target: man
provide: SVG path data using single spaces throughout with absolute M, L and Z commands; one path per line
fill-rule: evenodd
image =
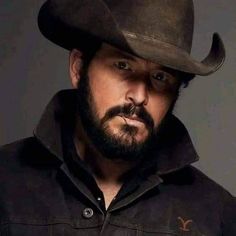
M 32 137 L 3 147 L 0 152 L 0 189 L 1 235 L 158 235 L 185 235 L 210 236 L 223 235 L 231 236 L 236 234 L 236 201 L 230 194 L 189 164 L 199 160 L 185 127 L 172 113 L 181 86 L 186 86 L 195 75 L 207 75 L 216 71 L 222 65 L 225 55 L 223 44 L 219 36 L 215 33 L 210 54 L 201 63 L 190 58 L 193 30 L 193 3 L 189 0 L 149 0 L 145 1 L 83 0 L 48 0 L 41 8 L 38 21 L 41 32 L 51 41 L 71 51 L 69 68 L 73 89 L 59 92 L 48 105 Z

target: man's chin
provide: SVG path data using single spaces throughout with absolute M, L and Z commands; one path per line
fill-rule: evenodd
M 133 137 L 127 136 L 126 137 L 122 136 L 123 137 L 113 137 L 113 140 L 115 140 L 115 142 L 119 148 L 120 147 L 122 149 L 130 149 L 135 146 L 141 145 L 144 143 L 140 142 L 137 142 Z
M 122 145 L 126 146 L 134 145 L 132 144 L 140 145 L 144 144 L 147 140 L 149 135 L 149 133 L 147 129 L 141 129 L 135 126 L 126 125 L 122 125 L 121 128 L 115 130 L 117 131 L 115 133 L 114 130 L 113 130 L 109 128 L 105 131 L 108 136 L 115 140 Z

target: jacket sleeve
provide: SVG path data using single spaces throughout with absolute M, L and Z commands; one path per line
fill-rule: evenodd
M 222 217 L 223 236 L 231 236 L 236 235 L 236 198 L 232 196 L 230 194 L 226 197 L 225 201 L 226 199 L 224 206 Z

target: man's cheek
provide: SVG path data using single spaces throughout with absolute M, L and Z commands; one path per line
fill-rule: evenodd
M 106 130 L 115 135 L 119 133 L 120 133 L 121 128 L 124 123 L 123 118 L 119 116 L 115 116 L 113 117 L 107 121 L 106 121 L 104 125 L 103 123 L 103 128 L 106 128 Z

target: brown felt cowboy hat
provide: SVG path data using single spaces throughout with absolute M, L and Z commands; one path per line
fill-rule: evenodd
M 49 0 L 44 3 L 39 12 L 38 21 L 39 27 L 44 36 L 53 42 L 69 50 L 79 47 L 88 47 L 95 39 L 109 44 L 131 53 L 137 56 L 160 64 L 174 69 L 193 74 L 204 75 L 208 75 L 216 71 L 223 63 L 225 56 L 224 46 L 218 34 L 214 34 L 211 48 L 207 57 L 200 62 L 193 59 L 190 55 L 191 50 L 194 24 L 194 12 L 192 0 Z

